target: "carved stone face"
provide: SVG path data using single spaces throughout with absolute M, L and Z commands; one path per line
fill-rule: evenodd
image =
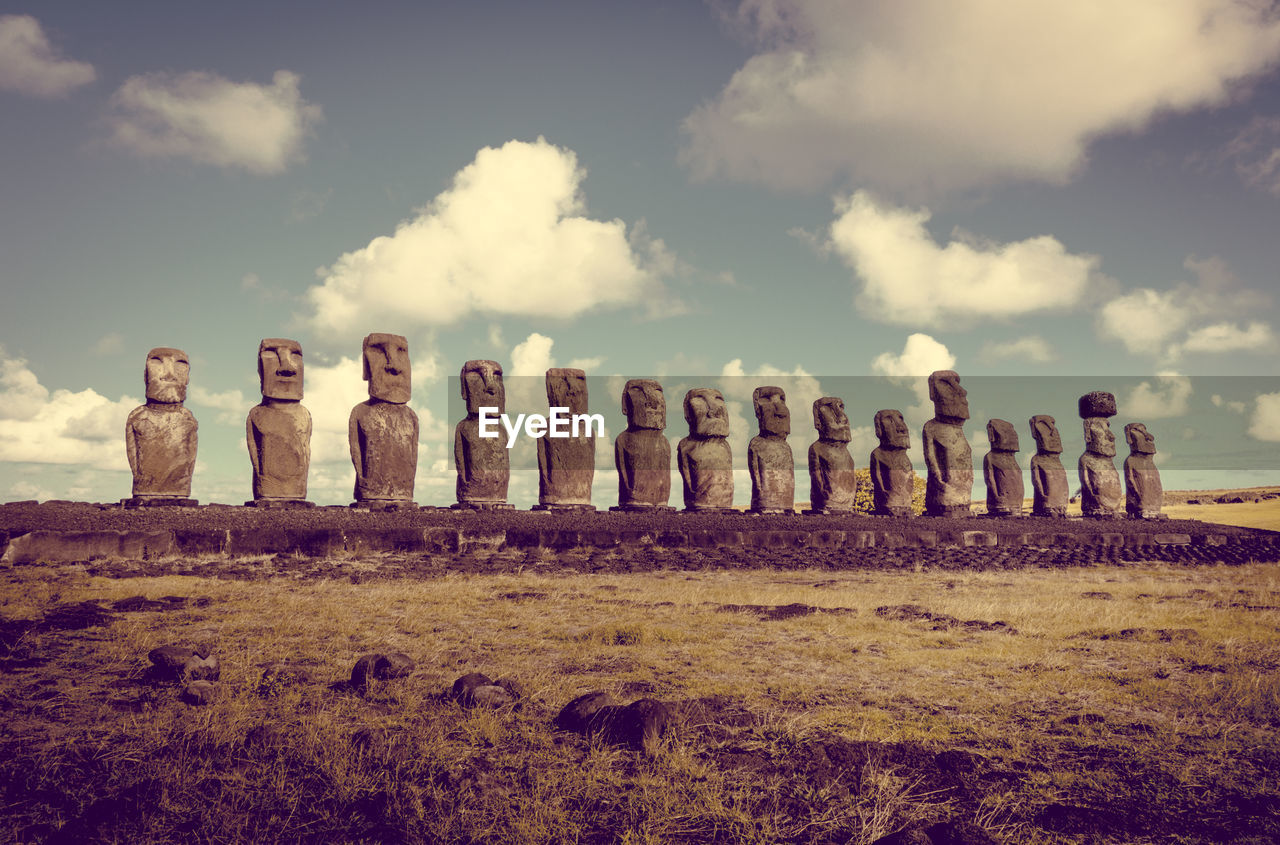
M 935 406 L 935 417 L 949 417 L 962 420 L 969 418 L 969 409 L 967 399 L 967 392 L 960 384 L 960 376 L 954 371 L 943 370 L 932 373 L 929 377 L 929 395 Z
M 755 389 L 753 393 L 753 400 L 760 433 L 767 436 L 786 436 L 790 434 L 791 427 L 789 410 L 786 404 L 785 392 L 780 387 L 762 386 Z
M 383 333 L 374 333 L 365 337 L 363 345 L 363 378 L 369 382 L 369 397 L 390 403 L 401 404 L 407 403 L 411 396 L 411 370 L 406 337 L 398 335 Z
M 1156 454 L 1155 437 L 1150 434 L 1142 423 L 1130 423 L 1125 426 L 1124 431 L 1131 453 L 1138 454 Z
M 465 362 L 460 375 L 462 396 L 466 403 L 469 416 L 478 414 L 481 407 L 496 407 L 499 414 L 505 411 L 505 390 L 503 382 L 501 365 L 491 360 L 473 360 Z
M 573 368 L 552 368 L 547 370 L 545 377 L 548 401 L 551 407 L 568 407 L 571 414 L 583 414 L 587 412 L 588 398 L 586 376 L 584 370 Z
M 684 415 L 692 436 L 707 437 L 727 437 L 729 433 L 727 410 L 724 398 L 718 389 L 698 388 L 689 391 L 684 398 Z
M 1055 419 L 1048 415 L 1036 415 L 1030 419 L 1029 423 L 1032 434 L 1037 446 L 1038 453 L 1058 454 L 1062 452 L 1063 448 L 1060 434 L 1057 429 Z
M 622 396 L 622 411 L 627 416 L 629 429 L 635 430 L 644 429 L 661 431 L 665 429 L 667 410 L 663 388 L 657 381 L 646 379 L 632 379 L 626 383 Z
M 175 348 L 159 347 L 151 350 L 148 354 L 145 367 L 146 398 L 149 402 L 163 404 L 180 404 L 184 402 L 189 381 L 189 360 L 184 351 Z
M 1114 457 L 1116 454 L 1115 437 L 1106 418 L 1096 417 L 1084 420 L 1084 431 L 1086 451 L 1106 457 Z
M 837 397 L 823 397 L 813 401 L 813 410 L 814 426 L 818 433 L 820 439 L 846 443 L 851 441 L 851 431 L 849 421 L 846 414 L 843 401 Z
M 1006 452 L 1017 452 L 1019 448 L 1019 438 L 1013 425 L 1007 421 L 998 419 L 990 419 L 987 425 L 987 433 L 992 450 Z
M 300 401 L 303 397 L 303 363 L 301 346 L 297 341 L 278 338 L 270 338 L 261 340 L 258 357 L 258 365 L 262 395 L 266 398 L 291 401 Z
M 875 432 L 880 442 L 880 447 L 892 449 L 905 449 L 910 447 L 910 434 L 900 411 L 892 409 L 879 410 L 874 418 Z

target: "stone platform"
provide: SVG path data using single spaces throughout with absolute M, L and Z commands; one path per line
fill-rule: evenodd
M 98 559 L 154 560 L 174 556 L 216 555 L 230 557 L 277 554 L 317 557 L 382 552 L 474 560 L 523 550 L 585 553 L 600 559 L 605 553 L 621 572 L 654 564 L 678 568 L 685 559 L 700 561 L 719 556 L 734 565 L 802 565 L 875 568 L 909 561 L 978 561 L 984 554 L 1007 565 L 1078 565 L 1102 561 L 1140 560 L 1245 562 L 1280 560 L 1280 533 L 1191 521 L 1096 520 L 1031 518 L 899 518 L 870 516 L 498 511 L 475 512 L 433 508 L 413 511 L 367 512 L 340 506 L 282 511 L 223 505 L 139 509 L 71 502 L 19 502 L 0 505 L 0 564 L 87 562 Z

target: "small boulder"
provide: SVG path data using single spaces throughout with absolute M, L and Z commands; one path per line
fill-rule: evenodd
M 495 686 L 501 687 L 508 692 L 513 699 L 522 699 L 526 697 L 525 688 L 520 682 L 514 679 L 505 678 L 500 678 L 493 682 Z
M 216 655 L 210 654 L 206 657 L 202 657 L 197 654 L 193 655 L 184 665 L 181 671 L 182 679 L 191 681 L 200 680 L 217 681 L 220 676 L 220 665 Z
M 464 675 L 455 680 L 451 688 L 451 696 L 462 705 L 469 706 L 472 702 L 475 690 L 481 687 L 493 685 L 493 681 L 488 676 L 478 672 L 473 672 Z
M 181 695 L 183 701 L 193 706 L 201 706 L 209 704 L 216 698 L 217 688 L 212 682 L 205 680 L 195 680 L 186 684 Z
M 649 698 L 641 698 L 628 705 L 622 721 L 627 733 L 621 740 L 635 748 L 640 749 L 652 754 L 667 732 L 672 720 L 671 712 L 666 705 L 659 701 Z
M 406 654 L 399 652 L 391 652 L 380 656 L 374 667 L 374 677 L 380 680 L 385 680 L 408 677 L 415 667 L 415 661 Z
M 515 703 L 516 699 L 508 690 L 501 686 L 495 685 L 483 685 L 475 688 L 471 691 L 468 701 L 470 705 L 479 707 L 498 708 Z
M 555 719 L 555 725 L 557 729 L 585 733 L 589 732 L 597 714 L 605 707 L 617 707 L 618 703 L 611 694 L 601 691 L 594 691 L 579 696 L 564 706 Z
M 184 668 L 196 655 L 193 649 L 185 646 L 165 645 L 153 649 L 148 653 L 148 657 L 154 666 L 156 671 L 162 678 L 175 681 L 180 679 Z

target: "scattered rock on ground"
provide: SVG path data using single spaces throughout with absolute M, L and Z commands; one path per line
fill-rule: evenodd
M 216 698 L 217 688 L 212 682 L 205 680 L 195 680 L 186 684 L 181 695 L 183 701 L 194 706 L 201 706 L 209 704 Z
M 586 733 L 590 730 L 594 719 L 602 708 L 618 706 L 618 702 L 611 694 L 601 691 L 592 691 L 577 697 L 563 707 L 554 722 L 557 729 L 581 733 Z
M 367 688 L 369 680 L 387 680 L 405 677 L 411 673 L 415 665 L 411 657 L 399 652 L 370 654 L 361 657 L 353 667 L 350 680 L 351 686 L 362 691 Z

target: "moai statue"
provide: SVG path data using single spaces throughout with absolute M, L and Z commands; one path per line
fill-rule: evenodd
M 851 432 L 843 401 L 836 397 L 823 397 L 814 401 L 812 408 L 814 425 L 819 438 L 808 449 L 808 463 L 810 479 L 810 509 L 805 514 L 827 514 L 852 512 L 855 500 L 856 482 L 854 461 L 849 451 Z
M 909 431 L 899 410 L 885 409 L 877 412 L 874 419 L 875 432 L 880 444 L 871 454 L 869 465 L 873 498 L 873 514 L 882 516 L 911 517 L 914 492 L 915 472 L 907 453 L 910 443 Z
M 490 409 L 491 416 L 505 412 L 505 393 L 501 366 L 492 360 L 472 360 L 465 363 L 460 374 L 462 397 L 466 403 L 467 415 L 455 428 L 455 462 L 457 473 L 455 509 L 509 509 L 514 507 L 506 502 L 509 479 L 509 452 L 503 437 L 479 437 L 479 416 L 481 408 Z
M 1163 490 L 1159 471 L 1152 456 L 1156 453 L 1154 436 L 1150 434 L 1142 423 L 1128 423 L 1124 430 L 1130 451 L 1124 462 L 1124 469 L 1126 492 L 1126 512 L 1131 518 L 1152 519 L 1162 519 Z
M 1018 435 L 1012 424 L 1004 420 L 990 419 L 986 427 L 991 449 L 984 458 L 983 469 L 987 492 L 986 499 L 988 516 L 999 517 L 1020 516 L 1024 497 L 1024 483 L 1022 471 L 1017 462 L 1016 453 L 1019 448 Z
M 795 483 L 793 454 L 786 437 L 790 434 L 790 415 L 784 391 L 780 387 L 762 386 L 753 391 L 753 402 L 760 433 L 750 441 L 748 451 L 748 466 L 752 484 L 751 513 L 760 514 L 794 513 L 794 493 Z
M 621 399 L 622 412 L 627 416 L 628 427 L 615 438 L 614 452 L 619 484 L 618 506 L 610 510 L 633 511 L 673 510 L 668 504 L 671 486 L 671 446 L 663 431 L 666 426 L 667 409 L 663 389 L 657 381 L 646 379 L 633 379 L 626 382 Z
M 171 505 L 195 506 L 197 502 L 189 498 L 197 448 L 197 423 L 192 413 L 183 405 L 189 380 L 189 360 L 184 351 L 175 348 L 159 347 L 149 351 L 145 366 L 146 404 L 135 408 L 127 418 L 125 437 L 128 460 L 133 475 L 132 498 L 121 501 L 124 506 Z
M 960 384 L 958 373 L 942 369 L 929 375 L 929 394 L 935 408 L 935 417 L 924 424 L 922 441 L 927 472 L 926 513 L 931 516 L 958 517 L 969 516 L 973 481 L 972 451 L 963 431 L 963 423 L 969 416 L 967 393 Z
M 677 450 L 679 470 L 683 480 L 685 510 L 693 512 L 732 512 L 734 486 L 731 448 L 727 440 L 729 429 L 727 410 L 723 396 L 718 389 L 697 388 L 687 392 L 684 401 L 684 415 L 691 434 L 681 440 Z
M 1063 450 L 1061 439 L 1053 416 L 1037 415 L 1029 419 L 1029 425 L 1037 446 L 1037 451 L 1030 463 L 1033 491 L 1033 516 L 1061 518 L 1066 516 L 1069 493 L 1069 485 L 1065 468 L 1059 456 Z
M 1082 515 L 1093 518 L 1114 518 L 1119 516 L 1122 502 L 1122 494 L 1120 478 L 1113 461 L 1116 454 L 1115 440 L 1108 419 L 1116 414 L 1115 398 L 1111 393 L 1096 391 L 1081 396 L 1079 400 L 1079 414 L 1083 421 L 1085 450 L 1079 460 L 1078 469 L 1081 486 Z
M 349 448 L 355 470 L 354 507 L 388 510 L 414 508 L 413 495 L 417 464 L 419 424 L 417 416 L 407 404 L 411 396 L 411 370 L 406 338 L 397 334 L 373 333 L 365 338 L 363 344 L 363 379 L 368 382 L 369 399 L 353 408 L 349 418 Z
M 591 504 L 591 490 L 594 473 L 595 438 L 588 423 L 585 432 L 570 429 L 568 437 L 542 436 L 536 441 L 539 476 L 539 503 L 533 510 L 596 510 Z M 546 371 L 545 380 L 549 405 L 553 408 L 568 408 L 569 415 L 587 415 L 588 394 L 585 371 L 573 368 L 553 368 Z
M 264 507 L 277 506 L 312 507 L 306 500 L 312 426 L 311 415 L 301 403 L 303 396 L 303 362 L 300 344 L 290 339 L 269 338 L 261 341 L 258 354 L 258 367 L 263 401 L 250 410 L 246 423 L 248 451 L 253 469 L 253 500 L 245 505 Z

